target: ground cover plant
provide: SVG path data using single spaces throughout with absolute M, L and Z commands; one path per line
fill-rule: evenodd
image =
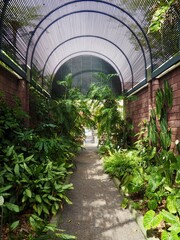
M 75 237 L 66 234 L 62 231 L 58 231 L 55 226 L 49 223 L 50 217 L 57 214 L 58 210 L 62 208 L 64 201 L 71 205 L 71 201 L 66 196 L 67 190 L 73 189 L 72 183 L 66 183 L 67 176 L 72 173 L 74 155 L 80 150 L 83 137 L 82 123 L 80 109 L 83 110 L 82 106 L 73 103 L 73 101 L 43 99 L 40 95 L 33 91 L 33 106 L 32 126 L 28 128 L 24 126 L 28 116 L 23 112 L 18 104 L 12 108 L 6 104 L 2 96 L 0 100 L 0 137 L 1 141 L 0 150 L 0 166 L 1 170 L 0 175 L 0 208 L 2 209 L 1 222 L 1 230 L 0 234 L 3 239 L 49 239 L 47 233 L 52 232 L 60 239 L 75 239 Z M 67 119 L 69 124 L 64 124 Z M 51 233 L 51 240 L 53 238 Z
M 172 89 L 166 80 L 163 87 L 156 92 L 156 107 L 152 110 L 150 120 L 141 123 L 141 130 L 138 135 L 138 140 L 131 150 L 121 150 L 111 153 L 110 156 L 104 158 L 104 165 L 105 171 L 111 175 L 117 177 L 121 182 L 120 187 L 126 196 L 122 204 L 125 208 L 131 201 L 132 206 L 140 211 L 144 214 L 144 219 L 143 221 L 145 229 L 150 230 L 154 230 L 153 234 L 163 240 L 180 239 L 180 187 L 180 156 L 176 154 L 170 149 L 171 141 L 171 130 L 168 125 L 168 111 L 172 106 L 173 98 Z M 178 152 L 179 145 L 179 141 L 176 141 Z

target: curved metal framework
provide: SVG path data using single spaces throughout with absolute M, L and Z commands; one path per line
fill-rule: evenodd
M 66 61 L 70 60 L 68 59 L 75 57 L 73 56 L 78 56 L 86 54 L 90 54 L 94 56 L 100 56 L 100 58 L 107 60 L 108 60 L 108 64 L 109 63 L 114 67 L 117 72 L 121 82 L 122 87 L 123 85 L 122 89 L 124 89 L 124 80 L 121 72 L 117 65 L 109 58 L 103 54 L 97 52 L 91 51 L 77 51 L 79 52 L 75 52 L 70 54 L 64 58 L 59 62 L 58 63 L 55 67 L 52 73 L 51 77 L 51 81 L 52 81 L 56 73 L 62 64 L 63 63 Z
M 63 42 L 58 46 L 57 47 L 57 48 L 68 42 L 78 38 L 96 38 L 106 41 L 114 46 L 120 51 L 127 61 L 127 62 L 129 66 L 132 78 L 132 83 L 133 81 L 133 70 L 130 62 L 129 61 L 129 60 L 123 51 L 115 44 L 109 40 L 106 39 L 98 36 L 92 36 L 89 35 L 85 36 L 78 36 L 74 37 L 71 39 L 65 40 L 67 41 Z M 55 48 L 52 53 L 56 50 Z M 51 56 L 50 54 L 49 58 Z M 48 57 L 47 61 L 49 59 Z
M 63 18 L 73 14 L 88 13 L 92 13 L 101 14 L 110 17 L 115 20 L 126 26 L 132 34 L 133 34 L 137 41 L 142 51 L 143 56 L 145 65 L 145 78 L 147 77 L 147 73 L 146 71 L 147 67 L 147 63 L 144 50 L 140 41 L 136 35 L 130 28 L 129 26 L 119 19 L 109 14 L 108 14 L 98 11 L 82 10 L 84 11 L 80 11 L 72 12 L 68 14 L 64 15 L 59 18 L 58 18 L 49 24 L 43 31 L 38 38 L 35 44 L 33 49 L 31 58 L 30 65 L 32 68 L 32 62 L 35 50 L 36 47 L 39 41 L 42 36 L 47 30 L 49 27 L 55 23 Z M 63 44 L 70 40 L 81 37 L 81 36 L 78 36 L 79 37 L 74 37 L 65 41 L 54 48 L 47 58 L 44 65 L 42 72 L 42 77 L 43 77 L 46 66 L 47 63 L 49 59 L 57 48 L 61 47 Z M 106 39 L 106 40 L 116 46 L 123 54 L 125 56 L 124 52 L 116 45 L 114 44 L 110 41 Z M 127 59 L 129 66 L 130 64 L 130 63 L 126 55 L 126 61 Z M 131 66 L 131 71 L 133 77 L 133 73 L 132 68 Z M 132 85 L 134 81 L 134 80 L 132 76 Z M 88 35 L 86 36 L 82 36 L 83 37 L 89 37 Z M 105 38 L 99 38 L 104 40 L 105 40 Z M 96 37 L 95 35 L 94 37 Z
M 104 59 L 118 71 L 123 89 L 129 91 L 134 89 L 148 80 L 152 77 L 158 68 L 168 61 L 169 58 L 175 56 L 178 48 L 177 44 L 179 33 L 178 22 L 176 21 L 172 30 L 170 26 L 164 26 L 164 34 L 170 33 L 170 36 L 157 46 L 153 43 L 160 40 L 162 36 L 156 36 L 150 33 L 147 34 L 147 30 L 150 24 L 151 15 L 149 13 L 149 9 L 159 2 L 156 0 L 131 0 L 127 1 L 121 0 L 55 0 L 51 1 L 33 0 L 2 0 L 0 3 L 0 60 L 3 61 L 22 77 L 28 80 L 33 80 L 45 87 L 45 79 L 55 73 L 62 63 L 74 56 L 87 53 Z M 175 40 L 169 47 L 170 42 L 171 32 Z M 161 56 L 160 60 L 157 56 Z

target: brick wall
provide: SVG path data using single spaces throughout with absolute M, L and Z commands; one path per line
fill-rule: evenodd
M 128 101 L 126 108 L 127 113 L 127 117 L 131 119 L 134 127 L 134 131 L 136 134 L 139 130 L 139 126 L 138 126 L 141 121 L 149 118 L 149 105 L 148 98 L 149 96 L 148 87 L 147 87 L 143 89 L 136 94 L 134 95 L 135 99 L 136 100 L 132 100 Z
M 6 101 L 10 106 L 14 106 L 16 97 L 17 96 L 20 100 L 22 107 L 25 112 L 29 113 L 29 90 L 28 85 L 26 81 L 22 79 L 18 79 L 15 75 L 8 71 L 6 69 L 1 66 L 0 67 L 0 92 L 3 93 L 4 97 Z
M 168 81 L 171 86 L 173 90 L 173 106 L 171 110 L 170 110 L 168 114 L 168 118 L 169 126 L 171 127 L 172 131 L 172 148 L 174 148 L 174 143 L 176 139 L 180 140 L 180 67 L 179 67 L 164 76 L 160 79 L 155 79 L 147 84 L 149 85 L 135 94 L 137 98 L 137 99 L 131 102 L 127 103 L 126 107 L 127 111 L 128 117 L 131 118 L 134 128 L 136 134 L 139 130 L 138 124 L 144 119 L 148 119 L 150 110 L 155 106 L 155 95 L 156 91 L 158 88 L 163 86 L 163 84 L 164 80 L 168 80 Z

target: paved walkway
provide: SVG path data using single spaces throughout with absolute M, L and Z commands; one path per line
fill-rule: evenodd
M 74 205 L 67 205 L 65 206 L 60 219 L 58 219 L 58 224 L 60 229 L 65 229 L 67 233 L 77 236 L 77 240 L 143 240 L 145 239 L 134 219 L 128 210 L 122 210 L 120 207 L 121 198 L 114 184 L 107 174 L 104 174 L 102 166 L 102 162 L 96 152 L 96 147 L 91 144 L 87 145 L 85 150 L 83 150 L 76 160 L 77 168 L 70 181 L 74 184 L 74 190 L 69 192 L 69 197 L 72 201 Z

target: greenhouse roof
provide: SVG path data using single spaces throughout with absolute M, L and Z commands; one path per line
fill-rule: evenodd
M 173 31 L 171 26 L 166 26 L 161 33 L 148 33 L 148 29 L 152 15 L 158 1 L 156 0 L 101 0 L 90 0 L 86 1 L 82 0 L 71 1 L 65 0 L 0 0 L 1 18 L 1 36 L 0 45 L 1 49 L 26 70 L 27 77 L 30 81 L 32 77 L 41 85 L 46 88 L 46 82 L 53 78 L 52 74 L 55 75 L 57 70 L 67 61 L 72 58 L 81 55 L 92 55 L 100 58 L 111 64 L 118 74 L 124 91 L 128 91 L 140 83 L 148 80 L 149 74 L 175 54 L 179 52 L 178 45 L 179 28 L 177 21 L 173 24 Z M 173 32 L 171 38 L 166 35 L 161 35 Z M 27 69 L 31 70 L 29 76 Z M 173 36 L 175 41 L 171 41 Z

